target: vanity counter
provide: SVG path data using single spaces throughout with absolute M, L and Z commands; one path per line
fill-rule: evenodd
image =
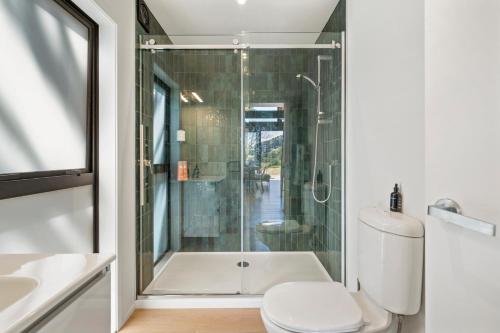
M 38 320 L 101 272 L 114 260 L 115 256 L 107 254 L 1 254 L 0 259 L 0 297 L 5 294 L 3 307 L 0 300 L 0 333 L 6 333 L 21 332 Z

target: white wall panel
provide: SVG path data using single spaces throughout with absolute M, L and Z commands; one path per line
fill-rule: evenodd
M 357 289 L 357 218 L 360 209 L 367 206 L 381 206 L 387 208 L 389 204 L 389 197 L 395 182 L 402 184 L 404 213 L 423 220 L 425 215 L 424 190 L 424 12 L 423 1 L 407 0 L 347 0 L 347 199 L 347 286 L 352 290 Z M 407 320 L 404 332 L 422 332 L 424 325 L 422 315 Z
M 496 0 L 426 0 L 426 202 L 430 204 L 441 198 L 452 198 L 460 204 L 464 214 L 493 223 L 500 226 L 500 2 Z M 427 221 L 426 258 L 426 306 L 427 310 L 426 333 L 487 333 L 500 331 L 500 237 L 489 237 L 428 216 Z
M 93 201 L 92 186 L 85 186 L 76 188 L 14 198 L 4 200 L 0 200 L 0 253 L 93 253 Z
M 112 151 L 107 154 L 101 154 L 100 159 L 116 159 L 116 168 L 107 175 L 116 177 L 117 203 L 116 235 L 117 263 L 117 323 L 118 327 L 122 326 L 134 309 L 134 304 L 136 297 L 136 291 L 135 278 L 136 274 L 135 255 L 135 104 L 135 0 L 93 0 L 109 17 L 116 24 L 117 40 L 107 40 L 108 43 L 113 43 L 116 63 L 113 62 L 107 65 L 113 67 L 117 84 L 116 113 L 116 132 L 109 132 L 105 134 L 110 140 L 112 135 L 116 135 L 116 155 L 112 155 Z M 89 0 L 76 0 L 80 6 L 91 6 Z M 109 196 L 101 196 L 100 200 L 112 200 Z

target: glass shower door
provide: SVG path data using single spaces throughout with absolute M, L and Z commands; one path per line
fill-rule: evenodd
M 153 280 L 161 262 L 167 259 L 176 245 L 172 240 L 174 230 L 171 217 L 172 207 L 170 198 L 171 194 L 171 176 L 172 138 L 171 127 L 172 117 L 177 109 L 178 99 L 173 95 L 174 91 L 167 80 L 156 70 L 158 55 L 150 52 L 140 51 L 140 64 L 139 68 L 140 86 L 138 90 L 139 109 L 137 115 L 137 144 L 136 148 L 137 158 L 137 182 L 138 186 L 137 197 L 137 269 L 137 287 L 140 292 L 144 291 Z
M 301 48 L 252 48 L 247 51 L 247 64 L 244 83 L 246 92 L 244 101 L 243 116 L 244 177 L 243 204 L 244 209 L 243 240 L 244 261 L 249 265 L 242 273 L 242 294 L 262 294 L 271 287 L 277 284 L 290 281 L 342 281 L 342 239 L 343 185 L 342 170 L 343 120 L 342 111 L 343 87 L 342 76 L 343 72 L 342 49 L 334 47 L 316 48 L 312 46 Z M 342 40 L 339 33 L 335 40 Z
M 227 49 L 166 49 L 157 51 L 141 50 L 141 70 L 139 127 L 138 154 L 138 182 L 139 186 L 138 199 L 138 257 L 139 291 L 146 294 L 241 294 L 241 269 L 238 265 L 241 260 L 241 104 L 241 55 L 239 50 Z M 156 112 L 161 109 L 168 112 Z
M 319 281 L 342 280 L 343 233 L 342 217 L 343 211 L 343 110 L 342 49 L 327 41 L 325 45 L 271 46 L 223 46 L 213 49 L 167 47 L 155 50 L 141 50 L 141 70 L 138 149 L 138 203 L 138 292 L 146 294 L 262 294 L 273 285 L 284 282 L 302 280 Z M 159 128 L 165 128 L 166 147 L 156 149 L 153 143 L 161 141 Z M 166 105 L 165 119 L 156 116 L 154 110 L 163 109 L 162 102 Z M 167 234 L 162 227 L 163 216 L 168 216 Z

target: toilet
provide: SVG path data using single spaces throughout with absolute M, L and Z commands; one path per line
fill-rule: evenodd
M 358 220 L 358 279 L 360 286 L 360 291 L 351 293 L 339 282 L 290 282 L 277 285 L 269 289 L 264 295 L 261 310 L 261 316 L 268 333 L 332 333 L 355 332 L 369 333 L 376 332 L 386 332 L 391 323 L 393 315 L 413 315 L 419 312 L 421 301 L 424 237 L 424 227 L 420 221 L 400 213 L 388 212 L 378 208 L 368 208 L 361 210 Z

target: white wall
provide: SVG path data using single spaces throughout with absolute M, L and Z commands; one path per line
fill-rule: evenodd
M 432 217 L 427 218 L 426 258 L 427 298 L 426 333 L 487 333 L 500 331 L 500 238 L 498 232 L 500 225 L 500 20 L 500 0 L 426 0 L 425 30 L 426 36 L 425 74 L 426 100 L 426 190 L 427 202 L 431 203 L 441 198 L 452 198 L 460 204 L 463 214 L 496 224 L 497 236 L 491 237 L 453 225 Z
M 50 192 L 8 199 L 0 200 L 0 253 L 88 253 L 93 251 L 93 199 L 92 186 L 81 187 Z
M 77 5 L 99 24 L 99 171 L 100 175 L 99 186 L 99 244 L 101 252 L 117 254 L 117 261 L 112 268 L 114 277 L 113 286 L 117 299 L 113 298 L 114 316 L 120 327 L 133 309 L 135 298 L 135 272 L 134 173 L 134 102 L 135 71 L 134 67 L 135 51 L 135 0 L 73 0 Z M 83 188 L 58 191 L 7 200 L 0 202 L 0 210 L 3 214 L 0 218 L 0 227 L 1 237 L 15 237 L 19 242 L 17 250 L 6 246 L 2 241 L 2 250 L 21 252 L 33 251 L 58 252 L 91 252 L 91 204 L 88 190 Z M 19 211 L 19 207 L 25 207 L 24 211 Z M 62 233 L 64 237 L 53 237 Z M 117 199 L 117 190 L 120 195 Z
M 357 286 L 357 214 L 362 207 L 378 205 L 388 208 L 389 196 L 395 183 L 401 183 L 403 192 L 404 213 L 423 220 L 425 213 L 424 188 L 424 2 L 412 0 L 347 0 L 347 187 L 346 191 L 347 215 L 347 283 L 349 289 L 355 290 Z M 407 319 L 405 332 L 422 332 L 424 325 L 422 316 Z
M 135 0 L 73 0 L 77 5 L 99 24 L 99 174 L 99 210 L 100 252 L 117 253 L 117 261 L 112 268 L 114 280 L 113 316 L 121 327 L 133 309 L 135 298 L 135 207 L 134 138 L 135 34 Z M 0 201 L 0 242 L 3 237 L 16 237 L 19 246 L 15 248 L 2 244 L 0 251 L 91 252 L 91 203 L 88 190 L 83 188 L 65 190 Z M 62 233 L 64 237 L 53 237 Z
M 135 135 L 135 0 L 94 0 L 116 24 L 118 34 L 117 45 L 117 57 L 118 61 L 116 70 L 117 74 L 117 139 L 118 143 L 117 152 L 117 189 L 118 193 L 117 212 L 117 271 L 118 275 L 117 298 L 117 320 L 119 328 L 125 322 L 133 310 L 136 296 L 135 291 Z M 107 155 L 101 155 L 100 159 L 113 158 Z
M 87 40 L 78 37 L 86 29 L 55 3 L 40 0 L 22 2 L 10 0 L 0 2 L 0 44 L 10 46 L 9 51 L 0 54 L 0 71 L 2 75 L 0 81 L 0 140 L 2 144 L 0 150 L 0 173 L 38 171 L 54 169 L 71 169 L 83 167 L 85 163 L 85 121 L 80 121 L 85 112 L 85 94 L 86 76 L 78 73 L 86 73 L 86 65 L 79 63 L 78 58 L 85 55 Z M 0 253 L 61 252 L 93 252 L 93 210 L 92 185 L 7 199 L 0 201 Z M 69 99 L 61 98 L 61 94 L 72 95 Z M 42 44 L 47 46 L 48 52 L 41 51 Z M 55 28 L 49 39 L 45 34 Z M 68 63 L 60 64 L 61 59 L 69 59 Z M 68 42 L 68 47 L 62 44 L 64 39 Z M 69 83 L 74 83 L 68 94 Z M 36 110 L 42 104 L 46 108 Z M 51 120 L 51 124 L 45 124 L 47 119 Z M 26 91 L 32 92 L 27 98 Z

